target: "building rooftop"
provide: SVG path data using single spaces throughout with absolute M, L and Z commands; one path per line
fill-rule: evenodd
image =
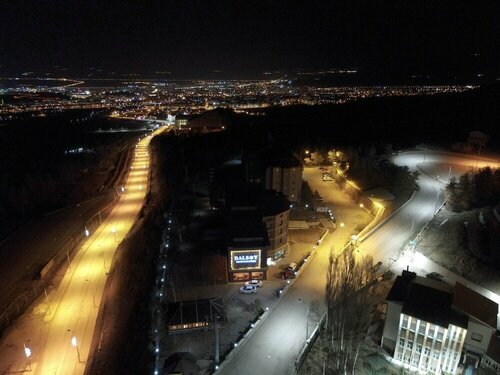
M 402 311 L 403 313 L 417 318 L 446 328 L 450 324 L 461 327 L 467 328 L 468 319 L 467 316 L 452 308 L 452 303 L 453 295 L 444 291 L 436 289 L 416 283 L 411 283 L 406 299 L 404 302 Z
M 214 321 L 221 322 L 226 322 L 226 308 L 221 297 L 215 297 L 206 299 L 173 302 L 168 304 L 166 321 L 168 326 L 185 325 L 202 322 L 206 323 L 210 323 Z
M 269 167 L 278 167 L 285 168 L 302 167 L 301 163 L 297 157 L 293 153 L 287 149 L 279 146 L 273 145 L 269 145 L 254 153 L 249 155 L 248 159 L 257 161 L 257 163 L 264 164 Z
M 259 211 L 257 210 L 229 210 L 226 217 L 226 226 L 228 230 L 228 242 L 231 247 L 262 247 L 270 245 L 267 233 Z
M 453 303 L 456 307 L 486 324 L 487 324 L 491 327 L 496 329 L 497 325 L 498 304 L 485 297 L 462 284 L 458 282 L 455 285 Z
M 375 202 L 377 202 L 392 201 L 396 197 L 385 189 L 380 187 L 379 188 L 369 189 L 371 190 L 364 191 L 364 195 L 369 199 Z
M 452 307 L 453 295 L 449 287 L 444 283 L 419 277 L 413 272 L 403 271 L 402 275 L 397 277 L 386 299 L 390 301 L 399 302 L 403 304 L 402 312 L 420 319 L 446 328 L 450 324 L 466 328 L 469 317 Z
M 276 215 L 284 212 L 290 210 L 290 203 L 284 194 L 273 190 L 263 190 L 258 186 L 247 184 L 230 184 L 232 185 L 227 187 L 226 198 L 226 205 L 232 209 L 259 209 L 264 217 Z

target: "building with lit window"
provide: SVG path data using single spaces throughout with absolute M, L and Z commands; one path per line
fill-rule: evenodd
M 228 280 L 231 282 L 243 281 L 255 279 L 259 280 L 263 280 L 267 279 L 267 254 L 269 247 L 269 241 L 266 229 L 259 212 L 251 210 L 230 210 L 226 215 L 226 227 L 228 238 L 228 244 L 227 248 L 228 258 Z
M 207 299 L 172 302 L 168 304 L 166 320 L 169 335 L 195 331 L 213 329 L 214 323 L 222 325 L 227 321 L 226 312 L 226 308 L 221 297 L 216 297 Z
M 442 282 L 421 277 L 412 272 L 403 271 L 402 275 L 398 276 L 386 299 L 387 310 L 381 345 L 393 358 L 395 362 L 424 374 L 455 374 L 458 368 L 477 368 L 483 355 L 488 349 L 491 337 L 495 333 L 498 305 L 463 285 L 458 283 L 453 287 Z
M 182 128 L 187 127 L 189 121 L 191 117 L 192 116 L 186 115 L 177 115 L 175 118 L 175 124 L 178 128 Z
M 283 257 L 288 248 L 288 227 L 289 221 L 290 203 L 286 198 L 284 194 L 271 190 L 263 190 L 252 185 L 235 184 L 228 189 L 226 193 L 226 207 L 230 208 L 233 212 L 257 211 L 261 216 L 267 231 L 269 243 L 267 257 L 274 260 L 278 258 Z
M 498 331 L 492 335 L 488 349 L 486 353 L 482 356 L 481 360 L 480 367 L 488 369 L 495 374 L 500 375 L 500 332 Z
M 273 190 L 283 193 L 290 202 L 300 202 L 301 198 L 303 168 L 298 158 L 291 152 L 283 148 L 276 146 L 268 146 L 255 153 L 247 156 L 244 161 L 247 182 L 257 184 L 268 190 Z

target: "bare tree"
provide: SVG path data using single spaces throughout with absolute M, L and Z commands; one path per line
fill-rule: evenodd
M 326 351 L 327 365 L 326 374 L 352 374 L 356 365 L 361 345 L 365 337 L 371 318 L 375 298 L 370 293 L 371 287 L 369 282 L 372 276 L 371 271 L 373 263 L 372 257 L 366 257 L 359 261 L 355 259 L 355 247 L 350 247 L 335 257 L 333 251 L 330 252 L 326 289 L 327 318 L 326 325 L 327 344 Z

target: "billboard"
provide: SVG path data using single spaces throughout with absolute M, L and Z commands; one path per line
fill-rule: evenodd
M 230 253 L 231 270 L 235 270 L 252 269 L 261 268 L 261 249 L 256 249 L 254 250 L 232 250 Z

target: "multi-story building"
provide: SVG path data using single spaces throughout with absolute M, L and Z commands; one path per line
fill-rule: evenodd
M 228 262 L 228 279 L 230 282 L 251 280 L 252 279 L 265 280 L 267 277 L 267 267 L 266 260 L 269 247 L 269 240 L 260 215 L 257 211 L 249 210 L 229 210 L 226 215 L 226 225 L 228 245 L 227 244 Z
M 228 118 L 233 111 L 227 109 L 217 108 L 217 109 L 205 112 L 201 114 L 197 115 L 191 116 L 187 124 L 190 129 L 204 132 L 209 131 L 223 130 L 227 128 L 229 124 L 229 120 Z
M 264 190 L 246 185 L 235 185 L 226 194 L 226 207 L 229 207 L 233 212 L 250 211 L 255 211 L 259 213 L 266 228 L 269 241 L 269 247 L 266 255 L 272 259 L 276 259 L 283 256 L 288 247 L 288 228 L 290 207 L 290 203 L 286 198 L 284 194 L 271 190 Z
M 247 157 L 245 161 L 246 173 L 246 178 L 247 182 L 258 184 L 265 189 L 278 191 L 284 194 L 290 202 L 300 202 L 302 186 L 302 175 L 303 169 L 299 160 L 289 151 L 283 148 L 276 146 L 268 146 L 263 149 Z
M 184 128 L 188 125 L 189 119 L 190 121 L 191 116 L 187 115 L 177 115 L 175 118 L 175 124 L 179 129 Z
M 398 363 L 424 374 L 455 374 L 458 368 L 477 367 L 483 354 L 488 350 L 490 339 L 495 330 L 498 305 L 458 282 L 454 287 L 439 281 L 419 277 L 413 272 L 403 271 L 402 275 L 398 276 L 386 299 L 387 309 L 381 345 L 394 359 Z
M 482 368 L 486 368 L 490 370 L 495 374 L 500 375 L 500 336 L 498 331 L 492 335 L 488 349 L 486 353 L 482 356 L 480 364 Z

